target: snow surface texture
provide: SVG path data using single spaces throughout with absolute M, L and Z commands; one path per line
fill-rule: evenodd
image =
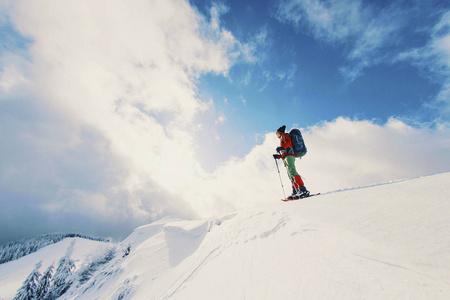
M 119 247 L 131 246 L 131 253 L 123 258 L 122 251 L 84 284 L 74 284 L 62 299 L 274 299 L 450 299 L 450 172 L 395 183 L 337 192 L 285 203 L 275 199 L 273 205 L 238 212 L 220 218 L 204 221 L 190 221 L 168 218 L 136 229 Z M 35 263 L 44 257 L 50 246 L 35 253 L 35 258 L 26 257 L 0 266 L 0 299 L 11 299 L 13 296 L 6 287 L 14 284 L 17 289 L 29 273 L 21 273 L 22 279 L 14 279 L 14 264 L 26 266 L 31 271 Z

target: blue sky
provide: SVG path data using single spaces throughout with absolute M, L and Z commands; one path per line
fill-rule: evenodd
M 282 125 L 302 128 L 308 149 L 307 155 L 296 164 L 309 190 L 324 192 L 449 171 L 450 161 L 450 5 L 445 1 L 287 0 L 279 1 L 196 1 L 176 0 L 154 1 L 62 1 L 2 0 L 0 4 L 0 202 L 0 242 L 45 232 L 70 231 L 123 238 L 135 227 L 169 215 L 191 218 L 209 218 L 277 200 L 282 192 L 272 155 L 279 142 L 273 132 Z M 282 171 L 286 187 L 288 179 Z
M 218 129 L 233 146 L 238 155 L 248 152 L 250 142 L 234 144 L 236 134 L 242 132 L 245 140 L 251 141 L 255 132 L 271 131 L 283 124 L 296 124 L 303 128 L 342 116 L 362 120 L 370 120 L 383 125 L 391 117 L 399 118 L 412 125 L 432 124 L 448 120 L 448 114 L 443 114 L 435 102 L 448 79 L 448 65 L 439 65 L 437 57 L 427 57 L 428 46 L 435 39 L 449 33 L 448 12 L 450 5 L 444 1 L 227 1 L 221 2 L 192 1 L 198 10 L 207 15 L 213 5 L 220 13 L 220 24 L 232 33 L 237 40 L 249 44 L 251 59 L 237 58 L 238 62 L 228 72 L 226 76 L 211 74 L 200 77 L 198 85 L 200 99 L 214 99 L 217 111 L 223 114 L 227 121 Z M 446 22 L 439 34 L 432 33 L 439 22 Z M 448 98 L 441 105 L 448 106 Z M 406 55 L 412 51 L 418 51 L 413 55 Z

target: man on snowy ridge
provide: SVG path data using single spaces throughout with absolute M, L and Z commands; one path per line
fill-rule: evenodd
M 298 173 L 295 166 L 295 156 L 292 141 L 289 134 L 285 133 L 286 126 L 284 125 L 276 131 L 277 136 L 280 140 L 280 146 L 275 149 L 280 154 L 275 154 L 273 155 L 275 159 L 281 158 L 283 161 L 287 170 L 288 176 L 292 182 L 293 194 L 286 199 L 290 199 L 289 200 L 302 198 L 307 197 L 311 194 L 306 188 L 301 177 Z

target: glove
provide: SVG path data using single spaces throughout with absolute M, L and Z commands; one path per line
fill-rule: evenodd
M 277 154 L 273 154 L 274 159 L 280 159 L 281 157 L 281 155 Z
M 281 147 L 277 147 L 276 150 L 278 152 L 282 152 L 280 151 L 286 150 L 284 148 L 280 146 Z

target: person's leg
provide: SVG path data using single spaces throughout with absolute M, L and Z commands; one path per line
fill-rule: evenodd
M 297 195 L 301 196 L 306 194 L 303 193 L 308 192 L 301 177 L 298 173 L 295 166 L 295 156 L 287 156 L 284 158 L 288 174 L 289 177 L 292 183 L 293 192 L 292 196 Z
M 293 197 L 298 193 L 299 189 L 303 184 L 303 182 L 296 169 L 295 164 L 295 156 L 287 155 L 284 159 L 287 171 L 288 176 L 291 181 L 292 185 L 293 192 L 291 197 Z

